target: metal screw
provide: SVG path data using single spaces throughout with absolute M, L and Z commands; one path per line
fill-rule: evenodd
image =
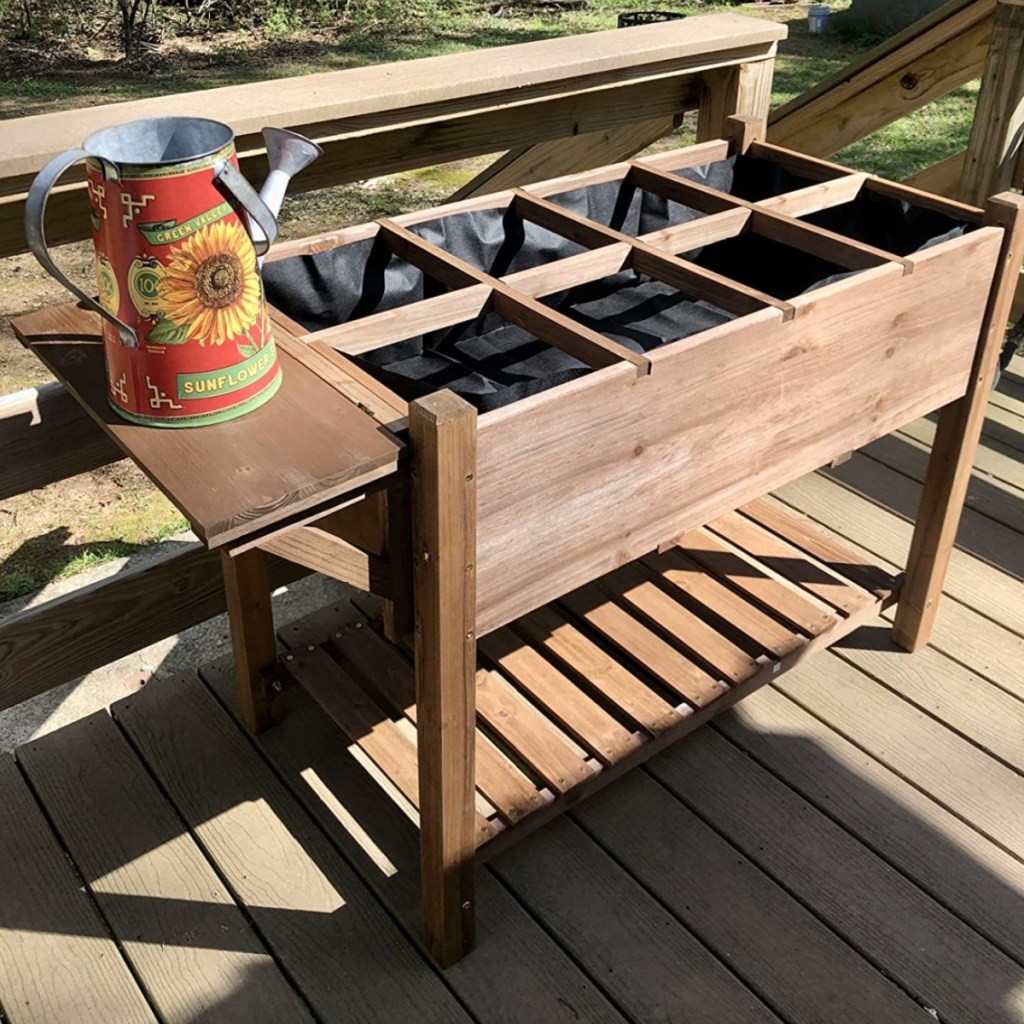
M 474 565 L 475 564 L 471 563 L 466 566 L 466 572 L 469 573 L 473 572 L 474 568 Z
M 270 684 L 271 690 L 277 693 L 283 692 L 283 683 L 278 679 L 273 679 Z
M 472 640 L 474 635 L 472 630 L 466 632 L 466 639 L 468 640 Z
M 470 901 L 465 901 L 462 905 L 462 911 L 469 911 L 471 907 Z
M 423 551 L 421 557 L 423 562 L 426 563 L 430 561 L 430 555 L 429 551 Z
M 469 473 L 466 477 L 466 482 L 470 482 L 474 479 L 474 475 L 473 473 Z
M 919 84 L 919 78 L 912 73 L 907 73 L 901 78 L 900 82 L 901 88 L 907 91 L 911 91 L 917 88 Z

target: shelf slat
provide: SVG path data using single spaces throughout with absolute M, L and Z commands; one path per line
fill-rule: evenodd
M 477 677 L 476 784 L 478 795 L 477 831 L 479 856 L 489 857 L 811 655 L 870 620 L 895 599 L 900 582 L 768 502 L 757 502 L 683 538 L 679 545 L 630 564 L 480 639 Z M 315 647 L 285 656 L 284 667 L 317 699 L 346 735 L 415 807 L 418 803 L 416 749 L 409 732 L 416 723 L 415 684 L 411 662 L 368 624 L 348 623 L 333 632 L 327 649 Z M 664 693 L 675 692 L 686 701 L 674 708 Z

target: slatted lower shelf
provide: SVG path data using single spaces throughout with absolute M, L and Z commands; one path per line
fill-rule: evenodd
M 767 500 L 760 500 L 681 538 L 677 544 L 624 567 L 484 637 L 478 644 L 476 768 L 478 847 L 482 856 L 490 855 L 653 754 L 814 652 L 868 621 L 896 598 L 899 581 Z M 415 682 L 411 663 L 368 622 L 346 622 L 324 644 L 289 653 L 282 664 L 289 674 L 308 690 L 360 750 L 369 772 L 395 797 L 417 806 Z

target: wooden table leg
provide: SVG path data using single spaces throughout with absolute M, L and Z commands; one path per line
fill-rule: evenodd
M 412 490 L 415 638 L 422 892 L 426 945 L 439 964 L 447 967 L 466 954 L 473 944 L 475 899 L 475 682 L 476 412 L 469 404 L 447 391 L 411 403 L 409 418 Z
M 251 729 L 258 734 L 273 723 L 270 692 L 261 673 L 276 661 L 277 655 L 270 587 L 265 554 L 257 547 L 236 555 L 222 550 L 222 566 L 241 714 Z
M 907 563 L 906 576 L 900 592 L 892 635 L 895 642 L 912 652 L 928 644 L 956 536 L 986 412 L 994 375 L 1024 254 L 1024 198 L 1007 192 L 989 200 L 986 209 L 986 224 L 1001 226 L 1005 229 L 1001 266 L 996 276 L 970 382 L 965 396 L 941 410 L 926 474 Z

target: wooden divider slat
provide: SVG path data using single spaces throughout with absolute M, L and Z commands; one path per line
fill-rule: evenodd
M 683 536 L 678 542 L 682 551 L 709 572 L 752 597 L 763 607 L 771 609 L 774 614 L 811 636 L 823 635 L 836 625 L 837 619 L 796 590 L 771 576 L 753 560 L 736 550 L 726 546 L 706 531 L 698 530 Z
M 764 236 L 838 264 L 848 270 L 862 270 L 892 262 L 900 264 L 906 274 L 913 270 L 911 261 L 837 233 L 797 219 L 777 209 L 768 209 L 758 204 L 729 195 L 729 206 L 722 206 L 724 195 L 704 185 L 634 162 L 631 166 L 631 174 L 642 188 L 685 205 L 711 213 L 738 206 L 751 212 L 751 228 Z
M 614 717 L 604 710 L 534 648 L 525 643 L 508 628 L 501 628 L 478 640 L 478 649 L 537 703 L 564 729 L 601 761 L 607 764 L 618 760 L 643 742 L 642 736 L 623 727 Z
M 635 562 L 630 564 L 602 579 L 601 586 L 609 594 L 621 600 L 676 639 L 690 651 L 712 666 L 720 675 L 734 683 L 744 680 L 759 669 L 758 660 L 729 639 L 663 590 Z
M 329 645 L 371 685 L 375 688 L 391 707 L 415 725 L 416 719 L 415 683 L 412 667 L 394 647 L 368 626 L 357 623 L 349 623 L 336 630 Z M 476 734 L 476 780 L 479 791 L 495 807 L 502 818 L 512 825 L 544 802 L 536 785 L 505 756 L 479 728 Z
M 528 614 L 512 623 L 515 631 L 571 669 L 631 720 L 655 736 L 680 722 L 680 713 L 629 670 L 595 643 L 573 623 L 549 604 Z
M 392 244 L 398 248 L 403 258 L 425 270 L 432 267 L 432 272 L 454 288 L 474 284 L 486 284 L 493 289 L 494 308 L 499 315 L 533 334 L 540 340 L 559 348 L 596 369 L 623 361 L 634 365 L 642 375 L 649 372 L 650 362 L 644 357 L 525 294 L 424 239 L 404 226 L 384 218 L 378 222 Z
M 517 212 L 522 216 L 564 236 L 585 244 L 587 239 L 593 238 L 603 245 L 616 242 L 629 244 L 632 248 L 634 269 L 694 295 L 708 300 L 737 315 L 744 315 L 769 306 L 782 310 L 785 319 L 791 319 L 795 311 L 790 304 L 713 272 L 608 226 L 602 225 L 521 189 L 516 189 Z M 735 209 L 739 204 L 720 193 L 710 192 L 716 199 L 715 207 L 707 212 L 714 214 Z
M 806 643 L 806 636 L 781 623 L 737 591 L 732 589 L 689 558 L 678 548 L 672 548 L 662 553 L 653 554 L 643 559 L 644 563 L 658 579 L 687 595 L 771 654 L 780 657 L 793 653 Z
M 706 706 L 722 696 L 729 689 L 725 683 L 715 678 L 691 661 L 609 598 L 596 585 L 587 585 L 562 598 L 560 603 L 578 617 L 602 633 L 609 640 L 683 698 L 696 707 Z
M 398 341 L 424 334 L 430 331 L 475 318 L 486 310 L 491 302 L 492 291 L 486 285 L 474 284 L 411 304 L 386 310 L 308 334 L 305 339 L 310 342 L 320 342 L 339 352 L 350 355 L 359 355 Z
M 873 600 L 871 595 L 852 586 L 827 570 L 799 549 L 790 545 L 777 536 L 762 529 L 750 520 L 732 512 L 710 523 L 708 528 L 755 558 L 764 566 L 825 602 L 846 616 L 865 606 Z
M 813 184 L 797 190 L 761 200 L 758 204 L 761 208 L 786 214 L 792 217 L 802 217 L 808 214 L 841 205 L 855 199 L 869 177 L 862 172 Z

